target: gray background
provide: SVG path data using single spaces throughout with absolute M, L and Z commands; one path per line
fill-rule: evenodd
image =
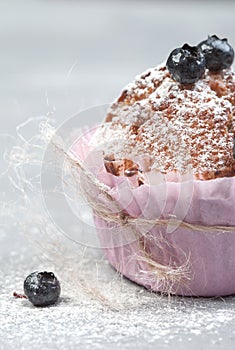
M 168 298 L 150 293 L 118 276 L 105 262 L 99 249 L 86 251 L 63 236 L 53 236 L 51 228 L 50 233 L 30 226 L 28 222 L 38 215 L 39 221 L 45 218 L 37 205 L 41 201 L 39 194 L 33 191 L 26 195 L 13 188 L 6 175 L 1 180 L 0 265 L 0 349 L 97 349 L 101 348 L 144 349 L 168 348 L 177 349 L 234 349 L 235 343 L 235 297 L 214 299 Z M 186 42 L 195 44 L 210 34 L 227 37 L 235 48 L 234 16 L 235 12 L 235 2 L 220 1 L 181 1 L 91 1 L 49 0 L 0 0 L 0 93 L 1 153 L 19 143 L 14 129 L 28 118 L 53 113 L 57 126 L 83 109 L 111 102 L 119 93 L 123 86 L 132 80 L 136 74 L 165 60 L 172 49 Z M 25 301 L 12 299 L 13 290 L 22 291 L 22 282 L 29 272 L 40 269 L 52 269 L 58 273 L 63 284 L 63 298 L 58 306 L 40 310 L 32 307 Z M 1 161 L 2 171 L 8 166 L 6 162 Z M 33 127 L 29 126 L 28 135 L 34 132 Z M 95 114 L 92 121 L 98 121 Z M 54 208 L 60 216 L 59 208 Z

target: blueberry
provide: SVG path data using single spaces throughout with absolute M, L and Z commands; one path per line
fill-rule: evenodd
M 27 297 L 31 303 L 35 306 L 47 306 L 56 303 L 60 295 L 61 287 L 60 289 L 60 284 L 58 280 L 52 272 L 38 272 L 36 271 L 27 276 L 24 282 L 24 292 Z
M 204 55 L 206 60 L 206 66 L 209 70 L 214 71 L 219 71 L 223 69 L 225 69 L 231 66 L 233 62 L 234 58 L 234 51 L 230 44 L 228 42 L 226 38 L 224 39 L 220 39 L 215 35 L 211 35 L 213 36 L 208 36 L 207 40 L 201 42 L 198 46 L 198 47 Z
M 174 80 L 182 84 L 193 84 L 199 80 L 203 75 L 205 71 L 205 59 L 203 55 L 200 50 L 196 47 L 192 47 L 188 44 L 184 44 L 181 48 L 177 48 L 173 50 L 168 58 L 166 65 Z

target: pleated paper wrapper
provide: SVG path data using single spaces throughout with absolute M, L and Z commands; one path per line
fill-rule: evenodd
M 157 173 L 145 174 L 146 183 L 136 187 L 136 179 L 123 176 L 116 176 L 106 172 L 102 152 L 93 148 L 91 141 L 93 132 L 86 131 L 79 138 L 71 149 L 76 158 L 83 162 L 84 167 L 88 168 L 99 182 L 106 185 L 107 192 L 114 200 L 110 202 L 105 194 L 97 188 L 92 188 L 94 201 L 102 204 L 108 211 L 120 217 L 120 222 L 105 217 L 94 210 L 94 221 L 101 245 L 109 262 L 116 270 L 129 279 L 153 291 L 171 294 L 201 296 L 223 296 L 235 293 L 235 228 L 235 181 L 235 177 L 213 179 L 205 181 L 196 180 L 191 177 L 176 181 Z M 126 217 L 134 219 L 132 223 L 125 224 Z M 81 186 L 86 186 L 85 178 Z M 122 209 L 117 213 L 117 206 Z

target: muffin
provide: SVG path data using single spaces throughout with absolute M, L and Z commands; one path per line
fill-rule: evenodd
M 123 90 L 119 98 L 110 107 L 104 123 L 96 136 L 96 144 L 102 143 L 103 147 L 106 170 L 116 175 L 132 176 L 137 171 L 144 172 L 155 171 L 163 173 L 176 172 L 184 175 L 191 166 L 194 178 L 206 180 L 235 175 L 235 161 L 233 155 L 233 150 L 235 126 L 235 78 L 233 70 L 229 68 L 214 72 L 207 69 L 202 77 L 193 84 L 180 84 L 173 79 L 165 64 L 162 64 L 141 74 Z M 137 163 L 133 163 L 133 158 L 145 158 L 144 167 Z M 182 151 L 187 156 L 182 158 Z
M 235 129 L 235 76 L 231 66 L 235 54 L 226 39 L 219 39 L 215 34 L 195 47 L 187 45 L 172 51 L 167 62 L 145 71 L 123 90 L 118 98 L 110 106 L 104 121 L 90 137 L 86 148 L 90 151 L 98 150 L 101 157 L 99 171 L 95 175 L 98 180 L 106 185 L 106 190 L 96 193 L 94 200 L 100 204 L 103 210 L 93 206 L 95 222 L 102 246 L 111 265 L 126 277 L 151 290 L 170 294 L 204 296 L 213 296 L 226 295 L 235 293 L 235 177 L 234 141 Z M 75 155 L 79 154 L 77 145 Z

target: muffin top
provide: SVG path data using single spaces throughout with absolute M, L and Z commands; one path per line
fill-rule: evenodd
M 235 75 L 233 69 L 229 68 L 214 72 L 207 69 L 199 80 L 192 84 L 185 84 L 175 81 L 164 63 L 154 68 L 149 69 L 139 76 L 123 90 L 119 98 L 110 106 L 105 120 L 96 133 L 93 140 L 103 151 L 106 170 L 116 176 L 120 175 L 131 176 L 139 173 L 153 171 L 165 174 L 173 172 L 184 174 L 191 172 L 196 179 L 206 180 L 235 175 L 234 145 L 235 125 Z

